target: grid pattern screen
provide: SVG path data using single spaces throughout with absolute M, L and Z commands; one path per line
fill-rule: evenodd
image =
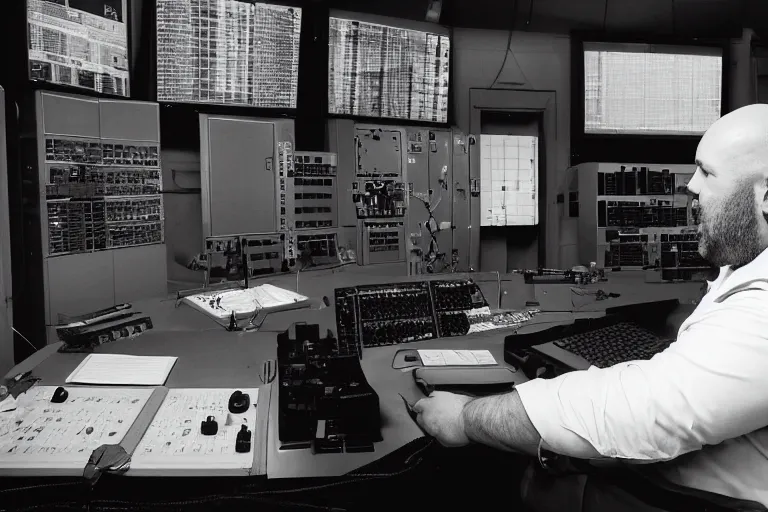
M 403 119 L 443 123 L 447 122 L 449 95 L 450 40 L 448 36 L 346 19 L 331 17 L 329 31 L 329 110 L 331 114 Z
M 129 70 L 124 0 L 28 0 L 27 5 L 29 72 L 30 79 L 87 89 L 96 92 L 121 96 L 129 96 Z
M 229 0 L 157 0 L 157 100 L 163 102 L 230 104 L 269 108 L 296 108 L 301 20 L 301 8 Z
M 538 197 L 538 138 L 530 136 L 493 135 L 481 134 L 481 180 L 480 184 L 481 196 L 481 226 L 527 226 L 538 225 L 539 219 Z
M 698 135 L 706 131 L 721 115 L 722 83 L 722 52 L 718 49 L 687 49 L 653 48 L 649 45 L 584 43 L 584 56 L 585 134 L 645 134 Z

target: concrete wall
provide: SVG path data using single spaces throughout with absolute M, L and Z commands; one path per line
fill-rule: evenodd
M 570 37 L 565 35 L 514 32 L 510 45 L 511 49 L 500 75 L 493 88 L 547 91 L 555 91 L 557 120 L 557 132 L 555 140 L 546 140 L 545 144 L 555 146 L 556 162 L 547 162 L 546 177 L 547 189 L 561 190 L 564 177 L 564 173 L 570 161 Z M 469 132 L 470 116 L 469 95 L 472 88 L 490 88 L 503 62 L 509 34 L 505 31 L 498 31 L 456 28 L 454 32 L 453 47 L 453 102 L 456 124 L 465 132 Z M 506 252 L 510 246 L 497 240 L 499 233 L 481 234 L 481 253 L 484 262 L 497 261 L 507 262 L 511 256 Z M 539 201 L 546 201 L 548 209 L 556 210 L 555 198 L 542 194 Z M 550 228 L 559 233 L 559 215 L 547 215 L 548 222 L 556 224 Z M 547 260 L 557 265 L 559 261 L 559 254 L 547 254 Z M 482 270 L 506 270 L 486 268 L 485 262 Z M 493 255 L 494 251 L 502 251 L 503 254 Z
M 570 38 L 566 35 L 514 32 L 510 45 L 511 51 L 493 89 L 547 90 L 556 92 L 557 132 L 556 140 L 547 140 L 545 144 L 555 144 L 557 159 L 556 165 L 548 164 L 546 179 L 560 191 L 565 190 L 565 170 L 570 166 L 570 130 L 571 102 L 570 63 L 571 55 Z M 455 28 L 454 32 L 452 93 L 456 124 L 464 131 L 469 131 L 470 115 L 469 92 L 471 88 L 490 88 L 503 62 L 509 35 L 507 31 Z M 751 52 L 752 30 L 745 29 L 742 37 L 731 41 L 728 100 L 730 109 L 735 109 L 758 101 Z M 507 251 L 507 245 L 498 242 L 498 232 L 481 238 L 481 250 L 485 261 L 507 261 L 507 255 L 491 255 L 487 251 Z M 563 231 L 559 225 L 563 216 L 554 197 L 541 197 L 547 204 L 547 208 L 559 212 L 547 218 L 558 224 L 552 228 L 557 232 Z M 571 256 L 547 254 L 547 260 L 562 266 L 570 266 Z M 564 235 L 572 235 L 569 227 Z

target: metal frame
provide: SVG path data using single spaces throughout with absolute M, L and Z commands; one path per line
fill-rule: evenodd
M 133 53 L 132 49 L 133 33 L 130 12 L 129 0 L 122 0 L 122 5 L 123 23 L 126 29 L 126 53 L 128 65 L 128 78 L 125 95 L 110 94 L 71 84 L 62 84 L 58 82 L 37 80 L 31 80 L 30 76 L 29 55 L 29 24 L 27 21 L 29 14 L 29 9 L 28 0 L 25 0 L 25 37 L 26 44 L 24 50 L 26 64 L 25 79 L 29 82 L 35 83 L 39 89 L 47 90 L 52 92 L 61 91 L 65 91 L 74 94 L 82 94 L 97 98 L 112 98 L 116 100 L 130 100 L 131 96 L 133 81 L 132 71 Z
M 539 143 L 545 149 L 538 154 L 544 164 L 539 166 L 540 177 L 539 181 L 540 235 L 545 240 L 544 253 L 547 267 L 557 267 L 559 263 L 559 221 L 554 200 L 557 194 L 557 180 L 553 171 L 565 166 L 568 162 L 559 162 L 557 156 L 557 100 L 555 91 L 477 89 L 470 89 L 470 133 L 477 136 L 482 132 L 481 117 L 483 111 L 510 112 L 537 112 L 543 114 L 543 124 L 544 140 Z M 470 267 L 480 269 L 480 219 L 481 213 L 480 198 L 470 196 L 470 215 L 472 228 L 470 232 Z M 480 181 L 480 152 L 478 139 L 475 145 L 470 145 L 470 183 L 474 180 Z
M 0 300 L 0 308 L 4 308 L 3 318 L 0 322 L 1 329 L 0 334 L 0 374 L 4 373 L 15 364 L 14 355 L 14 337 L 12 332 L 13 320 L 13 301 L 11 258 L 10 215 L 8 188 L 8 173 L 6 153 L 5 100 L 5 92 L 0 85 Z
M 292 164 L 295 151 L 295 139 L 293 119 L 285 119 L 253 118 L 248 117 L 205 114 L 200 114 L 200 149 L 201 197 L 203 228 L 203 240 L 212 236 L 220 236 L 212 234 L 211 201 L 211 182 L 212 178 L 210 158 L 210 145 L 209 122 L 215 120 L 267 124 L 272 125 L 273 137 L 272 172 L 274 177 L 275 197 L 275 208 L 273 214 L 273 220 L 274 232 L 281 232 L 279 211 L 280 203 L 280 178 L 279 171 L 280 167 L 278 143 L 291 143 L 290 155 L 283 155 L 287 158 L 285 164 L 287 169 L 288 159 Z M 290 134 L 287 138 L 285 134 Z

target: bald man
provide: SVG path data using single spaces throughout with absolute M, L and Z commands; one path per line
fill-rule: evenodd
M 756 509 L 768 505 L 768 250 L 768 105 L 750 105 L 722 117 L 706 132 L 698 147 L 696 158 L 697 170 L 688 187 L 700 202 L 700 254 L 721 269 L 717 280 L 708 284 L 708 291 L 692 315 L 680 327 L 676 342 L 650 360 L 624 363 L 608 368 L 572 372 L 550 380 L 536 379 L 520 385 L 512 393 L 475 399 L 438 391 L 414 404 L 420 425 L 445 446 L 461 446 L 473 442 L 539 457 L 544 451 L 580 459 L 611 459 L 634 463 L 650 463 L 662 482 L 751 502 Z M 660 510 L 624 496 L 621 507 L 609 499 L 591 510 Z M 583 493 L 575 510 L 587 510 Z

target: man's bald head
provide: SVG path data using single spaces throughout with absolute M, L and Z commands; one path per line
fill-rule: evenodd
M 740 108 L 724 116 L 714 123 L 707 131 L 700 142 L 697 152 L 697 163 L 702 163 L 706 167 L 718 168 L 721 174 L 725 173 L 738 180 L 744 177 L 751 176 L 756 172 L 765 172 L 768 168 L 768 104 L 756 104 Z
M 701 216 L 699 249 L 702 256 L 719 266 L 728 265 L 739 266 L 747 264 L 753 260 L 768 247 L 768 121 L 768 105 L 757 104 L 741 108 L 724 116 L 712 125 L 702 138 L 697 150 L 696 161 L 698 168 L 688 187 L 690 191 L 698 197 Z

